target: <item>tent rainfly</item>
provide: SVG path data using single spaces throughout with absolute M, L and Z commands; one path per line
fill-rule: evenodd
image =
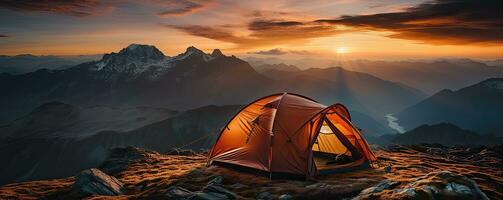
M 371 151 L 368 144 L 359 131 L 351 122 L 351 117 L 346 107 L 341 104 L 336 104 L 329 106 L 323 105 L 305 96 L 289 93 L 266 96 L 251 103 L 240 110 L 228 123 L 222 130 L 209 155 L 209 164 L 241 168 L 264 173 L 271 178 L 284 177 L 301 177 L 310 178 L 318 175 L 371 167 L 370 163 L 376 160 L 376 156 Z

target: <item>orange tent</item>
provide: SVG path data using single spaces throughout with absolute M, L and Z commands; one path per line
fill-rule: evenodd
M 297 94 L 284 93 L 267 96 L 257 100 L 246 106 L 235 115 L 222 130 L 209 155 L 209 163 L 213 164 L 245 168 L 262 171 L 268 174 L 271 178 L 292 175 L 304 177 L 312 177 L 318 174 L 330 173 L 358 168 L 369 167 L 369 163 L 376 160 L 367 143 L 357 128 L 351 124 L 351 118 L 347 108 L 340 104 L 335 104 L 327 107 L 311 99 Z

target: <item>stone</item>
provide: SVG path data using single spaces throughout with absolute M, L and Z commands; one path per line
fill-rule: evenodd
M 272 200 L 273 198 L 272 194 L 268 192 L 261 192 L 256 196 L 256 200 Z
M 234 193 L 220 186 L 213 184 L 209 185 L 208 185 L 203 188 L 202 192 L 207 193 L 211 195 L 221 197 L 227 199 L 236 199 L 237 195 Z
M 357 196 L 353 199 L 412 199 L 444 199 L 447 197 L 450 199 L 475 199 L 488 200 L 488 198 L 479 188 L 475 182 L 465 176 L 446 171 L 442 171 L 438 172 L 433 172 L 417 178 L 413 181 L 398 189 L 393 189 L 395 187 L 400 183 L 388 181 L 384 181 L 373 187 L 368 188 L 364 190 Z M 386 192 L 382 192 L 388 189 L 392 189 L 393 190 Z
M 110 196 L 123 195 L 126 191 L 124 184 L 114 177 L 108 175 L 96 168 L 91 168 L 81 172 L 76 176 L 76 180 L 73 186 L 73 188 L 85 193 L 89 194 L 93 194 Z
M 293 200 L 294 199 L 292 195 L 288 194 L 282 194 L 284 195 L 279 196 L 279 200 Z
M 237 183 L 230 185 L 227 187 L 234 189 L 239 189 L 246 188 L 249 186 L 240 183 Z
M 364 195 L 373 193 L 377 193 L 387 189 L 392 189 L 401 183 L 392 181 L 387 180 L 383 180 L 385 181 L 382 181 L 375 186 L 368 188 L 362 191 L 360 194 Z
M 387 173 L 391 173 L 392 172 L 392 168 L 391 165 L 387 165 L 384 169 L 385 172 Z
M 400 191 L 399 189 L 398 194 L 400 194 L 410 197 L 415 197 L 417 194 L 415 189 L 413 188 L 406 188 L 401 190 Z
M 461 193 L 459 194 L 471 195 L 472 193 L 471 189 L 468 186 L 460 184 L 453 182 L 452 183 L 448 183 L 445 188 L 446 191 L 448 192 Z
M 172 186 L 167 189 L 166 194 L 167 197 L 176 198 L 188 198 L 194 195 L 193 194 L 191 191 L 190 191 L 182 187 L 176 186 Z
M 186 198 L 184 199 L 191 200 L 229 200 L 225 197 L 227 196 L 218 195 L 202 192 L 194 192 L 193 195 L 188 198 Z
M 211 185 L 216 184 L 218 185 L 222 183 L 224 179 L 224 177 L 222 176 L 217 176 L 211 180 L 207 183 L 207 185 Z
M 431 154 L 441 155 L 445 155 L 447 152 L 447 150 L 441 148 L 433 147 L 428 147 L 426 151 Z

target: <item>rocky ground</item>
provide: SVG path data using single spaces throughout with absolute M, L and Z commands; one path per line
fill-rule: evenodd
M 214 166 L 206 167 L 206 156 L 188 151 L 179 151 L 172 153 L 177 155 L 163 155 L 153 152 L 131 147 L 112 150 L 110 158 L 97 169 L 84 170 L 76 176 L 62 179 L 36 181 L 0 186 L 0 199 L 284 199 L 450 199 L 503 199 L 503 147 L 487 148 L 481 147 L 477 148 L 430 146 L 421 146 L 389 146 L 385 148 L 376 148 L 375 152 L 380 158 L 374 169 L 318 177 L 314 180 L 305 181 L 289 180 L 270 180 L 264 177 Z

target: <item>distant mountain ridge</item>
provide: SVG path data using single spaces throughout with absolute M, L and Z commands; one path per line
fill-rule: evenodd
M 88 62 L 97 59 L 99 59 L 97 55 L 70 56 L 37 56 L 29 54 L 22 54 L 13 56 L 0 55 L 0 73 L 21 74 L 35 71 L 41 69 L 61 69 L 66 67 L 70 67 L 84 62 Z
M 491 133 L 496 135 L 503 136 L 503 119 L 501 116 L 503 109 L 503 78 L 491 78 L 473 85 L 455 91 L 449 90 L 443 90 L 413 106 L 410 107 L 397 114 L 399 124 L 407 129 L 418 126 L 422 124 L 432 124 L 446 122 L 454 124 L 463 128 L 476 131 L 482 134 Z
M 276 57 L 268 57 L 264 58 L 250 57 L 244 59 L 248 61 L 255 67 L 266 64 L 276 64 L 283 63 L 298 66 L 304 70 L 310 68 L 326 68 L 334 66 L 339 66 L 352 71 L 367 73 L 385 80 L 404 84 L 422 91 L 427 94 L 431 95 L 444 89 L 456 90 L 492 77 L 503 77 L 503 59 L 489 60 L 476 60 L 464 58 L 453 58 L 394 60 L 371 60 L 359 59 L 355 60 L 319 58 L 311 56 L 310 57 L 294 59 L 283 59 Z
M 441 124 L 427 125 L 422 125 L 412 130 L 402 134 L 398 134 L 391 137 L 391 141 L 395 143 L 411 145 L 412 144 L 440 144 L 449 146 L 456 145 L 476 146 L 481 145 L 497 145 L 503 143 L 503 138 L 498 138 L 492 135 L 481 135 L 469 130 L 462 129 L 455 125 L 448 123 L 439 123 Z
M 492 77 L 503 77 L 503 67 L 499 66 L 491 66 L 484 63 L 468 59 L 442 59 L 431 61 L 380 61 L 360 60 L 350 61 L 341 65 L 350 70 L 368 73 L 387 80 L 403 83 L 423 91 L 429 94 L 433 94 L 444 89 L 451 89 L 456 90 Z
M 257 72 L 262 73 L 266 73 L 273 70 L 289 72 L 296 72 L 301 71 L 297 66 L 293 65 L 289 65 L 282 63 L 278 63 L 280 64 L 265 64 L 254 66 L 252 66 Z

